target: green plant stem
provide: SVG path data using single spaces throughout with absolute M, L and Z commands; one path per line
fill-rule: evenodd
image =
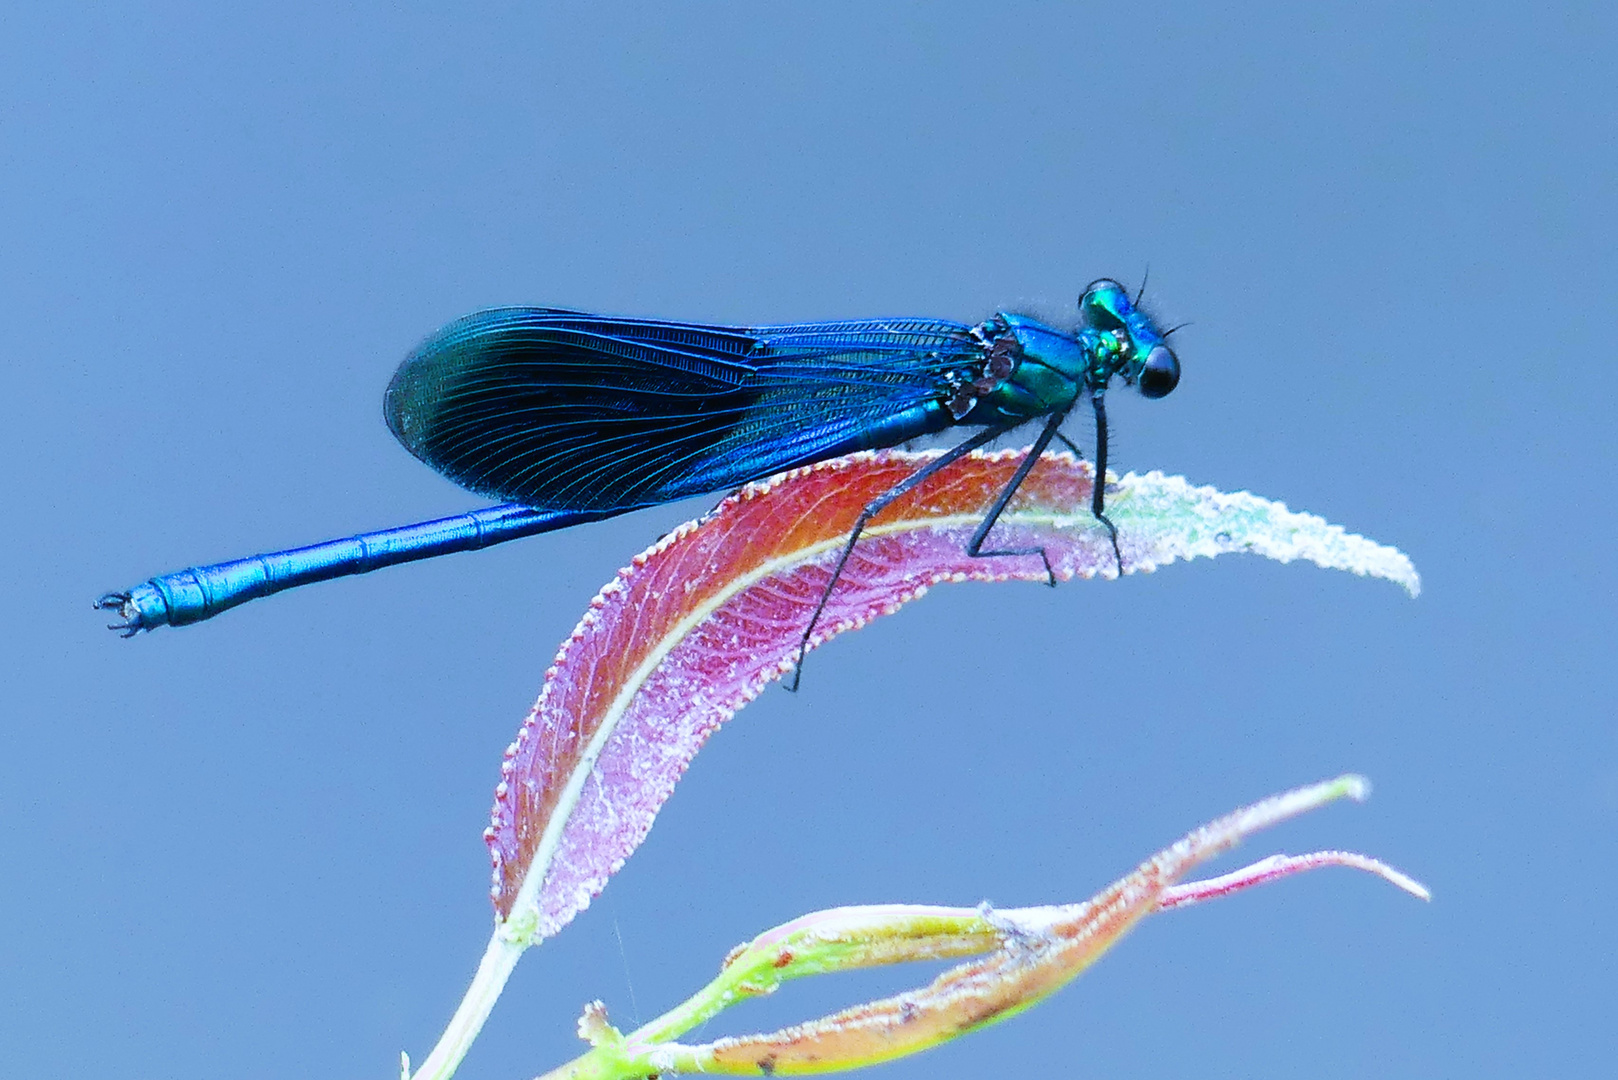
M 468 989 L 436 1046 L 413 1075 L 408 1072 L 408 1061 L 402 1071 L 402 1080 L 448 1080 L 454 1073 L 480 1031 L 518 960 L 527 947 L 526 942 L 512 941 L 503 924 L 497 926 Z

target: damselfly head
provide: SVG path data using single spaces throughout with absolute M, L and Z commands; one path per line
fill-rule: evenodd
M 1176 355 L 1164 342 L 1166 335 L 1146 313 L 1136 306 L 1123 286 L 1112 279 L 1098 279 L 1087 287 L 1079 302 L 1079 312 L 1083 330 L 1110 335 L 1118 342 L 1117 359 L 1109 374 L 1118 374 L 1148 398 L 1161 398 L 1171 392 L 1179 382 L 1180 368 Z
M 1080 319 L 1083 326 L 1103 331 L 1125 330 L 1127 316 L 1135 309 L 1124 287 L 1116 281 L 1103 278 L 1093 282 L 1086 288 L 1079 302 Z
M 1176 387 L 1180 376 L 1179 362 L 1173 351 L 1165 345 L 1157 345 L 1151 349 L 1136 378 L 1136 383 L 1142 395 L 1152 399 L 1164 397 Z

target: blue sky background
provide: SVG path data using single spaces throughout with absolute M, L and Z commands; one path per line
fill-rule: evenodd
M 922 313 L 968 320 L 1016 307 L 1065 321 L 1090 278 L 1150 276 L 1149 302 L 1181 332 L 1182 386 L 1160 403 L 1118 395 L 1114 463 L 1278 498 L 1410 552 L 1427 588 L 1415 602 L 1387 583 L 1233 556 L 1110 583 L 950 587 L 816 654 L 800 696 L 770 691 L 712 739 L 630 864 L 572 928 L 525 959 L 461 1075 L 528 1077 L 573 1055 L 579 1006 L 601 996 L 619 1023 L 649 1018 L 701 983 L 734 942 L 818 906 L 885 901 L 1018 905 L 1079 899 L 1195 824 L 1267 793 L 1350 769 L 1370 775 L 1378 794 L 1269 834 L 1240 855 L 1342 845 L 1384 857 L 1433 886 L 1431 906 L 1350 872 L 1327 872 L 1149 922 L 1076 985 L 1029 1015 L 877 1074 L 889 1077 L 1503 1077 L 1598 1075 L 1618 1056 L 1618 739 L 1614 723 L 1614 299 L 1618 276 L 1618 163 L 1609 4 L 822 3 L 37 6 L 0 15 L 0 448 L 8 615 L 0 632 L 0 1058 L 15 1076 L 383 1076 L 432 1046 L 489 934 L 484 826 L 499 761 L 555 650 L 601 582 L 701 501 L 257 602 L 206 625 L 119 642 L 89 607 L 96 593 L 186 566 L 477 506 L 392 443 L 379 400 L 396 362 L 439 323 L 484 305 L 525 302 L 730 323 Z M 804 983 L 727 1016 L 706 1034 L 783 1024 L 921 976 Z

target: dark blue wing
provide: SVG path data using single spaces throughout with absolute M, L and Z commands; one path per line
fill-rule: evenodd
M 985 350 L 966 325 L 940 320 L 897 319 L 740 328 L 622 319 L 556 309 L 507 308 L 479 312 L 452 323 L 424 343 L 398 368 L 385 397 L 388 426 L 407 450 L 452 480 L 480 494 L 537 507 L 588 510 L 635 507 L 720 490 L 791 467 L 855 450 L 892 445 L 950 424 L 944 404 L 956 384 L 979 376 Z

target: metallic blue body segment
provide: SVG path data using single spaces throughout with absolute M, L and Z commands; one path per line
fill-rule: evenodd
M 1156 327 L 1116 281 L 1094 281 L 1080 300 L 1080 326 L 1068 332 L 1023 315 L 999 314 L 975 326 L 946 320 L 905 318 L 739 327 L 621 318 L 554 308 L 497 308 L 466 315 L 429 337 L 397 368 L 384 397 L 384 416 L 392 433 L 408 451 L 455 483 L 506 504 L 472 513 L 174 573 L 98 599 L 96 607 L 119 613 L 125 632 L 197 622 L 250 599 L 300 585 L 510 540 L 700 494 L 718 492 L 785 470 L 860 450 L 885 448 L 962 424 L 986 429 L 950 453 L 956 456 L 1036 417 L 1047 423 L 1035 446 L 1043 448 L 1080 398 L 1089 395 L 1097 420 L 1097 468 L 1106 469 L 1104 393 L 1114 375 L 1153 398 L 1168 393 L 1178 380 L 1178 364 Z M 985 518 L 984 533 L 1001 513 L 1025 468 Z M 1098 486 L 1092 512 L 1115 536 Z
M 533 509 L 518 505 L 503 505 L 459 515 L 186 570 L 154 578 L 123 593 L 107 594 L 97 605 L 122 612 L 126 636 L 163 625 L 181 626 L 201 621 L 241 603 L 290 588 L 435 556 L 474 549 L 601 518 L 601 513 Z

